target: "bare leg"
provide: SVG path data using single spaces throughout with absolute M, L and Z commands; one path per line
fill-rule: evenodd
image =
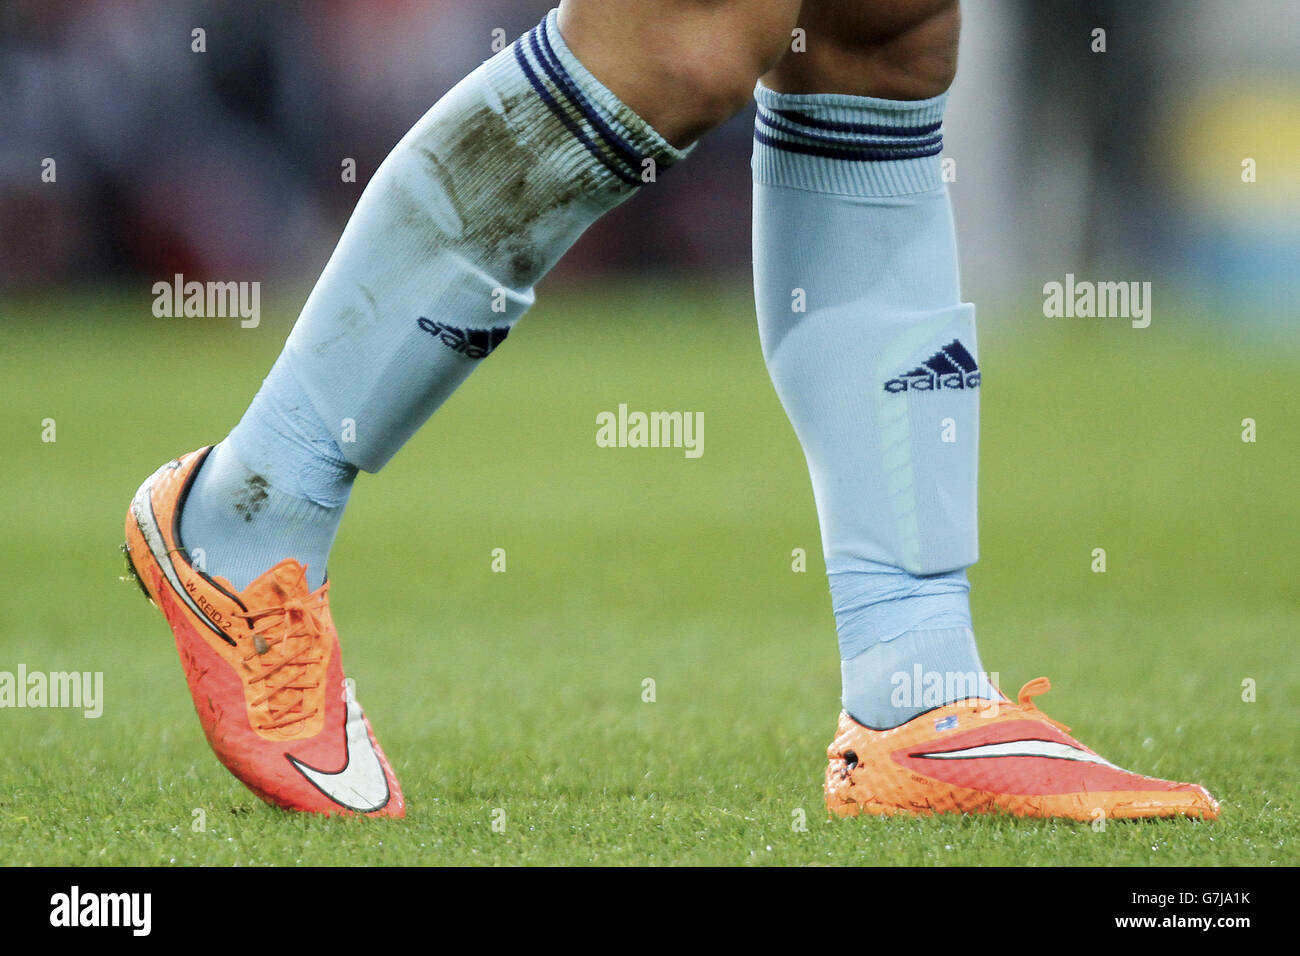
M 771 68 L 787 50 L 802 0 L 602 0 L 563 0 L 560 6 L 560 27 L 567 42 L 586 67 L 673 145 L 683 147 L 735 114 L 749 102 L 757 78 Z
M 765 86 L 783 93 L 841 93 L 895 100 L 918 100 L 936 96 L 948 89 L 956 73 L 961 8 L 955 0 L 805 0 L 797 25 L 807 31 L 807 51 L 787 54 L 776 67 L 762 78 Z

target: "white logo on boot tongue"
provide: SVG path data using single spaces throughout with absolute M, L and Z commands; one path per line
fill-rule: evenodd
M 346 680 L 344 690 L 346 705 L 345 765 L 341 770 L 333 773 L 320 771 L 298 760 L 290 754 L 285 755 L 292 765 L 329 798 L 347 809 L 362 813 L 374 812 L 383 808 L 389 802 L 390 792 L 386 775 L 378 755 L 372 746 L 361 709 L 356 700 L 351 680 Z

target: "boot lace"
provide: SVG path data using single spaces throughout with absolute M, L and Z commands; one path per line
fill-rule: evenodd
M 1049 717 L 1035 706 L 1033 698 L 1045 693 L 1051 689 L 1050 681 L 1046 676 L 1036 678 L 1023 685 L 1018 694 L 1018 702 L 1016 706 L 1024 713 L 1038 717 L 1048 722 L 1063 732 L 1068 734 L 1071 730 L 1068 726 Z
M 320 710 L 318 706 L 307 707 L 307 693 L 319 687 L 321 677 L 316 666 L 323 661 L 320 638 L 326 633 L 322 612 L 325 606 L 326 585 L 312 595 L 289 599 L 279 604 L 237 613 L 247 621 L 252 633 L 251 649 L 242 659 L 248 669 L 256 672 L 249 683 L 261 686 L 261 694 L 250 701 L 251 706 L 267 704 L 266 718 L 259 723 L 260 730 L 282 729 L 308 720 Z

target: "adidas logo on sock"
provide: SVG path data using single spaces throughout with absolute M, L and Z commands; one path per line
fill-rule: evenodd
M 486 357 L 506 339 L 509 329 L 504 327 L 495 327 L 488 329 L 463 329 L 422 317 L 417 320 L 419 327 L 432 335 L 452 350 L 473 359 L 480 359 Z
M 886 392 L 896 393 L 910 391 L 936 391 L 944 389 L 979 388 L 980 374 L 977 363 L 968 350 L 955 338 L 918 367 L 886 382 L 884 388 Z

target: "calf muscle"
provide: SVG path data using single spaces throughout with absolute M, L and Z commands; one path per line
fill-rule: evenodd
M 960 16 L 958 0 L 804 0 L 798 24 L 806 33 L 806 52 L 789 53 L 762 80 L 769 88 L 786 93 L 840 93 L 903 100 L 926 99 L 940 94 L 950 86 L 956 71 Z
M 600 0 L 563 0 L 560 6 L 560 28 L 566 42 L 581 61 L 603 84 L 675 146 L 685 146 L 742 109 L 749 101 L 755 82 L 787 52 L 802 0 Z

